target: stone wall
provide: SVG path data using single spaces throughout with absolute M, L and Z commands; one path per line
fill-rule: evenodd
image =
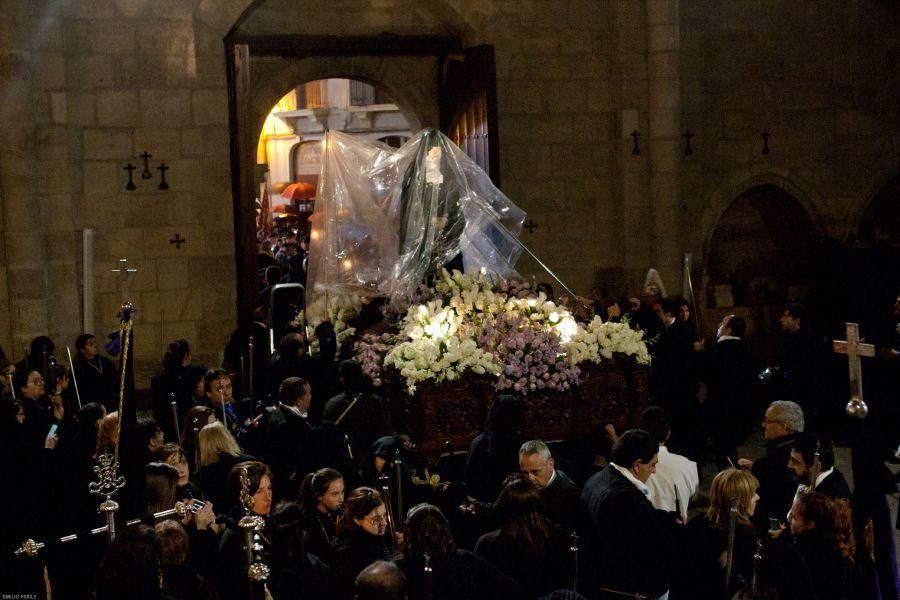
M 700 274 L 715 224 L 733 199 L 756 184 L 776 184 L 798 200 L 821 234 L 848 240 L 872 197 L 898 172 L 900 84 L 896 6 L 876 0 L 734 2 L 730 0 L 332 0 L 328 3 L 293 0 L 0 0 L 0 204 L 0 344 L 17 360 L 30 337 L 47 331 L 63 345 L 86 327 L 101 335 L 113 329 L 119 298 L 111 268 L 123 256 L 140 269 L 132 287 L 137 306 L 139 385 L 145 385 L 168 340 L 186 336 L 202 361 L 214 365 L 235 322 L 235 246 L 231 194 L 224 36 L 237 24 L 247 34 L 376 35 L 380 33 L 457 35 L 466 45 L 493 44 L 497 60 L 502 189 L 538 224 L 523 240 L 576 291 L 585 295 L 598 282 L 620 293 L 637 291 L 649 266 L 660 268 L 668 288 L 680 290 L 680 254 L 694 252 Z M 301 79 L 345 75 L 388 87 L 404 110 L 423 126 L 436 123 L 437 64 L 421 59 L 317 59 L 255 61 L 259 113 Z M 96 230 L 96 323 L 81 325 L 80 231 Z M 157 191 L 158 174 L 126 193 L 124 165 L 146 150 L 170 166 L 168 192 Z M 683 157 L 681 132 L 689 127 L 695 134 L 693 157 Z M 522 259 L 521 270 L 539 280 L 548 279 L 530 259 Z M 772 131 L 770 156 L 760 155 L 762 129 Z M 641 155 L 632 155 L 631 130 L 640 130 Z M 169 242 L 177 233 L 188 240 L 180 250 Z

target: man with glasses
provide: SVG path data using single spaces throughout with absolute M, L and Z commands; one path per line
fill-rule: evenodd
M 792 445 L 802 435 L 804 428 L 804 414 L 802 409 L 797 403 L 790 401 L 774 401 L 768 406 L 762 424 L 764 432 L 766 455 L 754 462 L 745 458 L 739 459 L 739 467 L 751 470 L 760 483 L 758 491 L 760 498 L 752 521 L 762 530 L 774 529 L 768 525 L 770 519 L 776 519 L 780 522 L 790 509 L 796 488 L 796 481 L 793 474 L 788 468 Z

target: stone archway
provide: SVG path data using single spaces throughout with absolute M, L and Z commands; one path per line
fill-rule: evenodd
M 773 184 L 762 184 L 750 187 L 733 198 L 719 217 L 706 245 L 704 261 L 704 280 L 706 314 L 705 333 L 712 335 L 719 320 L 727 314 L 739 314 L 748 320 L 748 344 L 759 356 L 768 358 L 773 355 L 779 335 L 777 319 L 786 303 L 806 301 L 814 284 L 813 259 L 819 244 L 820 236 L 810 215 L 798 199 L 781 187 Z

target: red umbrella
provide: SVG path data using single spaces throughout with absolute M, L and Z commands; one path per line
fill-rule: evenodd
M 316 188 L 312 184 L 304 182 L 299 182 L 288 185 L 281 193 L 282 197 L 289 200 L 302 200 L 314 198 L 316 193 Z
M 273 210 L 274 213 L 289 213 L 296 214 L 299 212 L 297 207 L 291 205 L 283 204 L 279 204 L 274 207 Z

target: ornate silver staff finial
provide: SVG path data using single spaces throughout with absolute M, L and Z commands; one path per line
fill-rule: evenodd
M 244 532 L 248 566 L 248 579 L 252 582 L 264 582 L 269 578 L 270 568 L 262 562 L 261 553 L 263 549 L 260 539 L 260 533 L 265 523 L 263 517 L 253 514 L 253 497 L 250 492 L 250 478 L 246 467 L 241 467 L 239 476 L 241 485 L 240 500 L 246 514 L 238 522 L 239 528 Z
M 126 482 L 124 477 L 118 475 L 118 463 L 113 455 L 105 453 L 98 457 L 98 463 L 93 470 L 98 476 L 97 480 L 89 483 L 89 492 L 93 494 L 107 497 L 100 505 L 97 510 L 106 517 L 108 542 L 112 542 L 115 538 L 116 533 L 115 526 L 115 514 L 119 508 L 118 503 L 112 500 L 112 496 L 125 486 Z

